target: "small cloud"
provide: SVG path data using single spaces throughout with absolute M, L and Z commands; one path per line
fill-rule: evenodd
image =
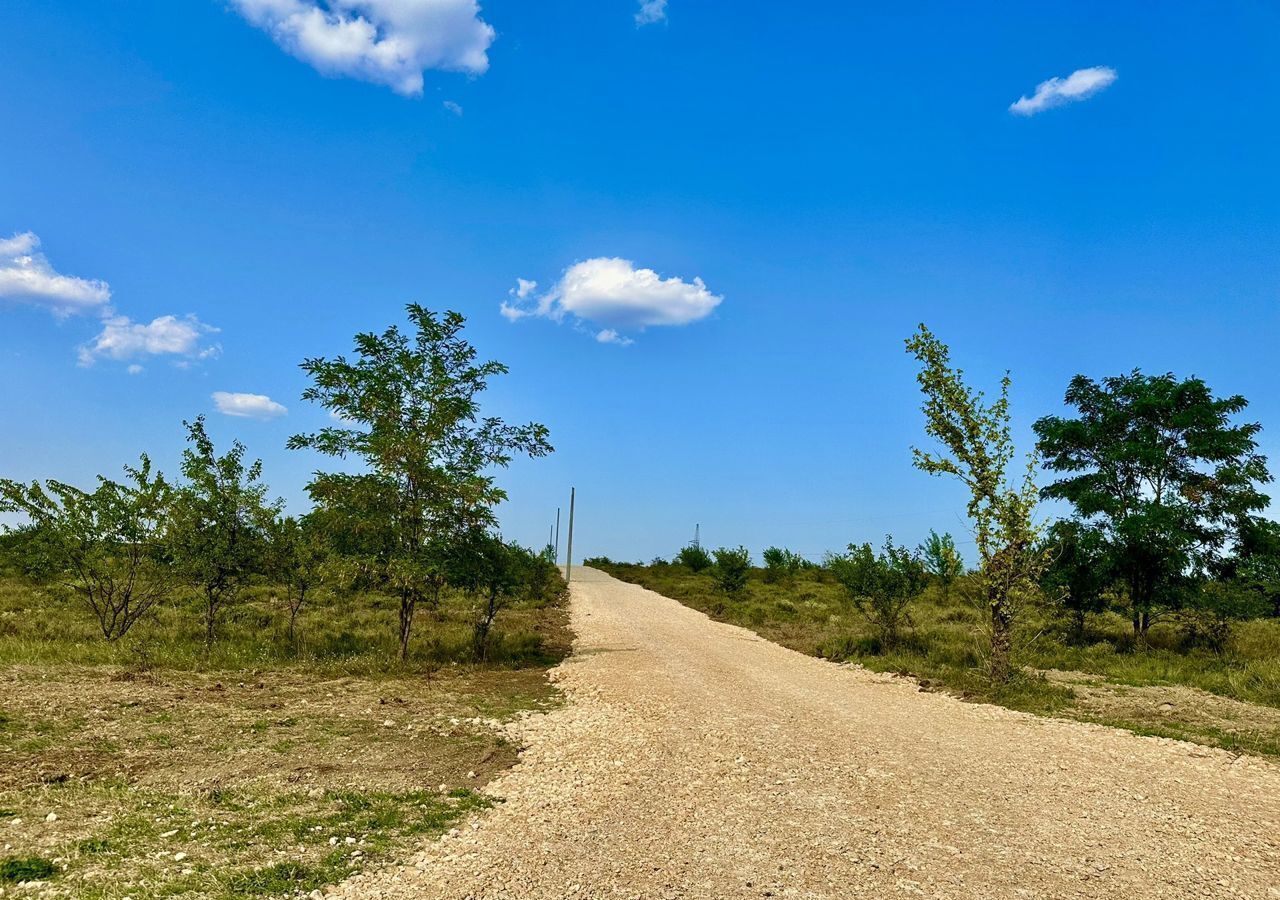
M 23 232 L 6 239 L 0 237 L 0 298 L 6 298 L 48 308 L 54 315 L 63 318 L 75 313 L 100 310 L 108 304 L 112 293 L 106 281 L 86 279 L 57 273 L 40 250 L 40 239 L 33 232 Z
M 212 394 L 212 399 L 218 412 L 228 416 L 248 418 L 260 420 L 269 420 L 281 417 L 287 414 L 287 408 L 264 395 L 247 393 L 239 393 L 218 391 Z
M 638 27 L 665 21 L 667 20 L 666 8 L 668 0 L 641 0 L 639 9 L 635 15 L 635 21 Z
M 603 329 L 596 334 L 596 340 L 601 343 L 610 343 L 625 346 L 633 344 L 633 340 L 621 335 L 615 329 Z
M 1064 78 L 1056 77 L 1040 83 L 1031 97 L 1023 96 L 1008 108 L 1014 115 L 1030 116 L 1051 108 L 1086 99 L 1102 91 L 1117 80 L 1118 74 L 1114 68 L 1099 66 L 1074 71 Z
M 640 331 L 648 327 L 686 325 L 709 316 L 724 298 L 712 293 L 699 276 L 687 281 L 678 277 L 663 278 L 652 269 L 637 269 L 630 260 L 600 257 L 580 262 L 566 269 L 559 281 L 546 293 L 536 296 L 537 282 L 520 279 L 500 308 L 502 315 L 512 321 L 534 316 L 561 322 L 567 317 L 579 324 L 601 326 L 595 337 L 600 342 L 624 344 L 632 341 L 621 333 L 625 330 Z
M 141 373 L 145 370 L 143 366 L 135 363 L 128 366 L 126 370 L 129 375 L 136 375 Z
M 181 318 L 171 315 L 158 317 L 148 324 L 136 323 L 122 315 L 110 315 L 103 319 L 103 329 L 91 342 L 80 349 L 79 358 L 81 366 L 89 366 L 102 357 L 121 361 L 137 357 L 169 355 L 180 358 L 174 363 L 185 368 L 191 361 L 208 359 L 218 355 L 221 349 L 217 344 L 201 346 L 204 335 L 216 333 L 218 329 L 203 323 L 191 315 Z
M 448 111 L 459 117 L 463 116 L 463 108 L 457 102 L 450 100 L 444 100 L 442 106 Z
M 231 4 L 248 23 L 268 33 L 284 51 L 307 63 L 325 75 L 350 77 L 387 86 L 406 97 L 422 95 L 424 70 L 458 71 L 478 76 L 488 69 L 487 52 L 497 33 L 481 19 L 477 0 L 231 0 Z

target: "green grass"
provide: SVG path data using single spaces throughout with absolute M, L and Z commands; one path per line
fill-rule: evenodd
M 396 659 L 396 604 L 382 596 L 322 594 L 299 618 L 297 641 L 288 639 L 286 613 L 271 585 L 256 586 L 220 621 L 218 642 L 205 649 L 199 607 L 190 598 L 176 597 L 115 643 L 104 642 L 90 613 L 58 592 L 0 577 L 0 821 L 9 857 L 0 857 L 0 883 L 53 878 L 61 895 L 96 900 L 177 898 L 219 900 L 297 896 L 406 857 L 422 843 L 490 805 L 477 789 L 518 757 L 492 722 L 559 702 L 545 674 L 570 648 L 566 612 L 558 603 L 526 602 L 502 613 L 487 664 L 471 658 L 472 601 L 460 594 L 447 595 L 439 610 L 420 610 L 408 662 Z
M 1154 625 L 1146 647 L 1136 646 L 1127 621 L 1114 613 L 1092 618 L 1083 641 L 1072 641 L 1065 623 L 1045 609 L 1024 610 L 1017 646 L 1017 659 L 1023 673 L 1010 684 L 995 685 L 981 674 L 980 610 L 963 599 L 963 585 L 947 598 L 934 586 L 910 607 L 911 624 L 895 647 L 882 647 L 871 628 L 855 614 L 841 587 L 822 569 L 805 569 L 793 583 L 767 583 L 756 569 L 744 594 L 733 600 L 718 591 L 710 574 L 694 574 L 681 565 L 608 564 L 601 567 L 618 578 L 645 586 L 719 619 L 752 629 L 764 637 L 801 652 L 838 661 L 853 661 L 875 671 L 916 676 L 926 689 L 942 689 L 970 700 L 990 702 L 1033 713 L 1066 715 L 1226 748 L 1269 754 L 1280 752 L 1280 732 L 1241 723 L 1239 730 L 1173 720 L 1152 724 L 1143 714 L 1099 716 L 1079 704 L 1072 686 L 1037 674 L 1048 669 L 1102 676 L 1108 688 L 1170 686 L 1195 688 L 1225 698 L 1266 707 L 1280 707 L 1280 620 L 1268 619 L 1240 623 L 1227 654 L 1186 646 L 1178 624 L 1171 620 Z

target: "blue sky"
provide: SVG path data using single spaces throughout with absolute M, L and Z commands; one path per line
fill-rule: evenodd
M 573 484 L 579 489 L 579 550 L 631 559 L 672 554 L 699 523 L 708 544 L 785 545 L 813 556 L 854 541 L 964 531 L 960 489 L 912 470 L 908 447 L 923 439 L 914 374 L 901 342 L 921 320 L 942 336 L 974 379 L 991 386 L 1010 368 L 1020 435 L 1038 416 L 1059 411 L 1068 378 L 1141 369 L 1201 375 L 1220 393 L 1244 393 L 1271 457 L 1280 457 L 1274 348 L 1280 323 L 1280 115 L 1280 11 L 1266 3 L 1006 5 L 667 2 L 638 19 L 639 1 L 435 0 L 245 0 L 6 0 L 0 10 L 0 242 L 0 447 L 0 474 L 87 482 L 148 452 L 167 470 L 176 469 L 184 419 L 205 412 L 217 441 L 241 438 L 264 463 L 272 489 L 302 511 L 308 474 L 324 461 L 283 449 L 287 435 L 322 424 L 324 414 L 301 403 L 300 359 L 348 351 L 352 334 L 397 322 L 407 301 L 465 312 L 473 342 L 513 370 L 490 394 L 493 413 L 549 424 L 557 454 L 505 472 L 504 531 L 537 544 Z M 251 397 L 223 401 L 258 418 L 220 414 L 213 393 L 263 395 L 288 410 L 277 417 Z M 37 297 L 14 280 L 31 276 L 49 290 Z M 517 278 L 538 283 L 516 299 Z

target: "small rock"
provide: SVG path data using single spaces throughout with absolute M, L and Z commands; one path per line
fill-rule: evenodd
M 57 821 L 58 817 L 55 812 L 50 812 L 45 818 L 46 822 L 52 823 Z
M 175 862 L 180 862 L 186 859 L 188 854 L 184 852 L 179 852 L 174 854 L 173 858 Z

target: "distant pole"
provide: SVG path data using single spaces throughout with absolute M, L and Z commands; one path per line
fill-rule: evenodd
M 560 533 L 560 528 L 561 508 L 557 508 L 554 532 L 555 557 L 557 564 L 559 559 Z
M 700 549 L 700 524 L 695 523 L 695 536 L 693 546 Z
M 574 517 L 576 489 L 571 487 L 571 497 L 569 515 L 567 542 L 566 565 L 566 584 L 571 581 L 572 554 L 574 527 Z

